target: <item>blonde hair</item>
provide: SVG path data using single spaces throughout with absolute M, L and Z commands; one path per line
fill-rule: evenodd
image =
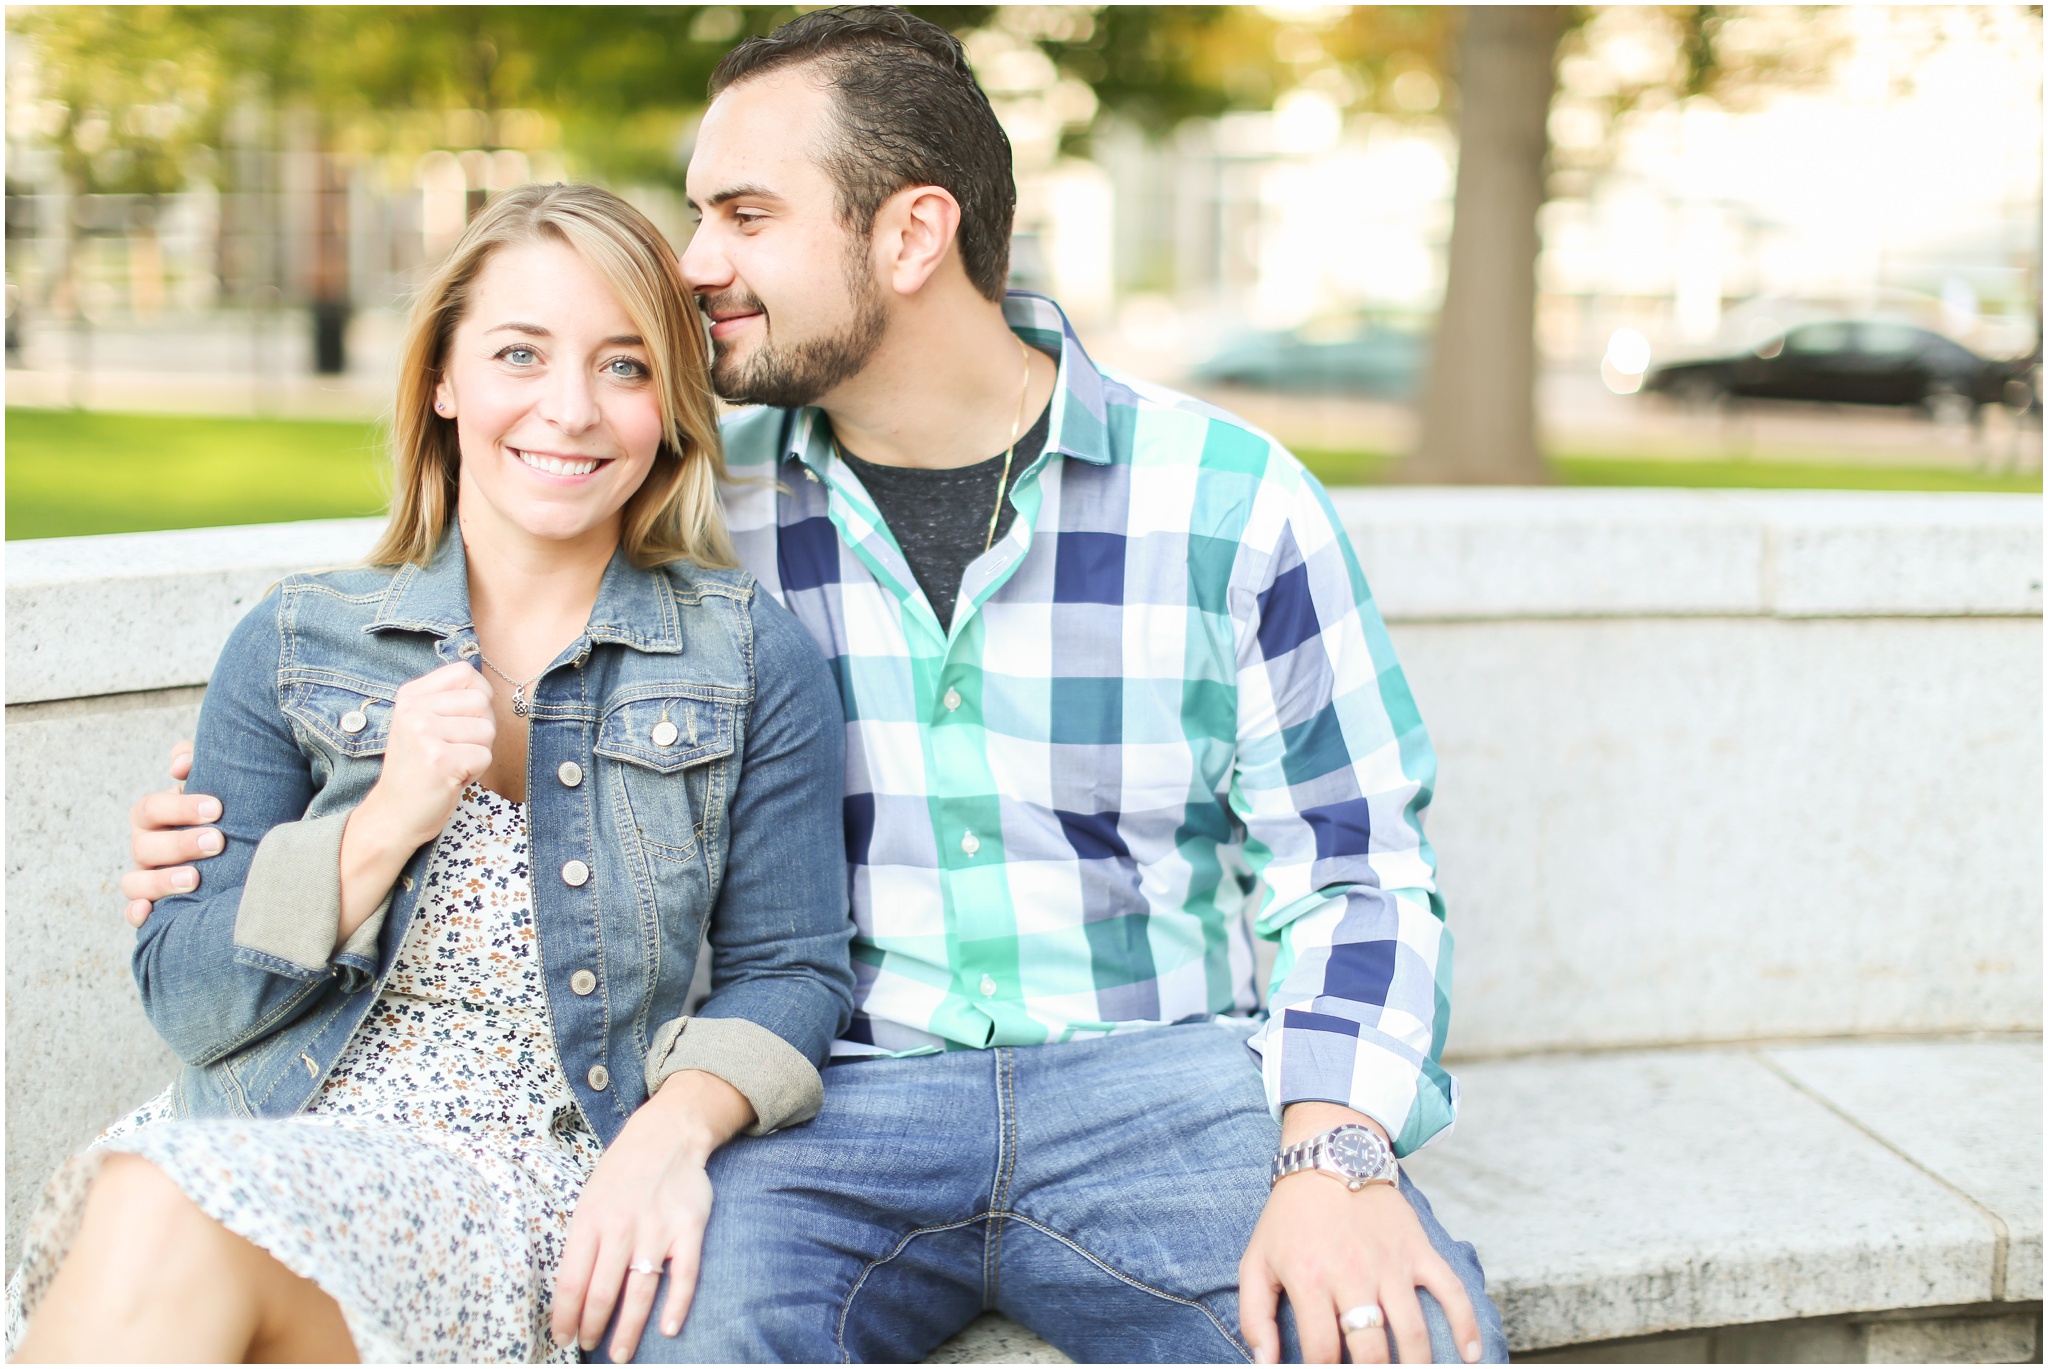
M 621 543 L 632 564 L 645 568 L 684 558 L 717 568 L 737 565 L 716 496 L 725 472 L 709 378 L 706 338 L 673 251 L 650 221 L 625 201 L 593 185 L 525 185 L 500 194 L 486 205 L 415 299 L 406 330 L 392 431 L 394 486 L 390 518 L 368 561 L 373 565 L 426 564 L 440 544 L 455 509 L 460 459 L 455 421 L 436 415 L 433 404 L 454 331 L 469 307 L 475 281 L 493 252 L 508 245 L 553 241 L 569 246 L 610 286 L 645 341 L 663 417 L 664 441 L 644 482 L 622 508 Z

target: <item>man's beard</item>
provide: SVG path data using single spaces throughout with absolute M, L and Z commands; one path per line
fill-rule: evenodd
M 839 331 L 778 348 L 768 313 L 750 291 L 738 289 L 699 301 L 706 314 L 734 310 L 760 313 L 764 324 L 763 337 L 753 352 L 742 358 L 715 342 L 711 372 L 714 391 L 727 402 L 792 408 L 809 405 L 865 367 L 886 334 L 887 318 L 878 289 L 867 275 L 865 259 L 858 259 L 846 272 L 853 316 Z

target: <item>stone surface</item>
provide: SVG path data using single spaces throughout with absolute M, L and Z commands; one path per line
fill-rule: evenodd
M 2042 1298 L 2042 1056 L 2039 1038 L 2013 1041 L 1962 1041 L 1808 1045 L 1770 1049 L 1761 1054 L 1872 1133 L 1990 1210 L 2005 1225 L 2009 1239 L 2001 1298 L 2023 1302 Z
M 1872 1363 L 2016 1363 L 2041 1361 L 2040 1312 L 2037 1307 L 2030 1315 L 1994 1317 L 1970 1317 L 1872 1323 L 1865 1325 L 1865 1359 Z
M 2042 997 L 2042 647 L 2040 621 L 2025 618 L 1661 619 L 1394 624 L 1391 634 L 1440 761 L 1428 824 L 1457 951 L 1450 1048 L 1453 1055 L 1784 1037 L 2040 1028 Z
M 141 792 L 169 787 L 164 765 L 172 742 L 193 731 L 201 690 L 187 690 L 6 709 L 6 1263 L 12 1268 L 25 1220 L 56 1163 L 171 1080 L 176 1062 L 147 1022 L 128 966 L 134 935 L 123 919 L 116 881 L 127 863 L 127 811 Z
M 233 625 L 285 574 L 313 567 L 356 562 L 369 549 L 382 520 L 356 519 L 10 542 L 6 543 L 6 701 L 11 704 L 204 684 Z
M 1459 1127 L 1408 1165 L 1451 1233 L 1475 1243 L 1515 1349 L 1896 1308 L 1971 1304 L 1990 1298 L 1995 1244 L 1991 1227 L 1975 1208 L 1743 1051 L 1698 1050 L 1541 1057 L 1467 1065 Z
M 981 1315 L 960 1332 L 939 1346 L 925 1362 L 930 1363 L 998 1363 L 1057 1364 L 1074 1362 L 1032 1332 L 999 1313 L 989 1312 Z
M 1755 517 L 1686 491 L 1431 489 L 1339 490 L 1332 495 L 1384 614 L 1391 620 L 1645 615 L 1754 614 L 1763 604 L 1764 533 Z
M 2011 1363 L 2040 1362 L 2040 1307 L 2035 1303 L 2022 1311 L 1986 1314 L 1982 1309 L 1936 1309 L 1932 1315 L 1905 1313 L 1867 1317 L 1828 1318 L 1720 1328 L 1709 1331 L 1527 1352 L 1515 1357 L 1522 1363 Z
M 1882 492 L 1732 492 L 1708 496 L 1755 514 L 1766 526 L 1765 611 L 1784 616 L 1955 614 L 2040 614 L 2042 610 L 2042 523 L 2039 499 L 2025 496 L 1943 494 L 1906 497 Z
M 2041 502 L 2038 496 L 1776 491 L 1433 489 L 1334 490 L 1332 497 L 1389 620 L 1604 616 L 1754 616 L 2039 615 L 2042 610 Z

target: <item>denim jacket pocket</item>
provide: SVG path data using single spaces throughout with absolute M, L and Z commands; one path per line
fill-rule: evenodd
M 724 810 L 725 760 L 734 753 L 739 710 L 736 701 L 704 695 L 668 693 L 625 700 L 615 705 L 601 720 L 594 749 L 598 756 L 616 763 L 630 823 L 649 855 L 683 863 L 695 858 L 707 815 Z
M 316 677 L 281 681 L 282 712 L 342 757 L 359 758 L 379 756 L 385 751 L 395 693 L 385 687 L 326 673 Z

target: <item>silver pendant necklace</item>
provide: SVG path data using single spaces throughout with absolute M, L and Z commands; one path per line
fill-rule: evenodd
M 477 653 L 479 657 L 488 668 L 513 686 L 513 709 L 515 716 L 524 717 L 529 714 L 529 702 L 526 692 L 546 671 L 546 667 L 524 682 L 517 681 L 493 663 L 483 652 L 479 644 Z

